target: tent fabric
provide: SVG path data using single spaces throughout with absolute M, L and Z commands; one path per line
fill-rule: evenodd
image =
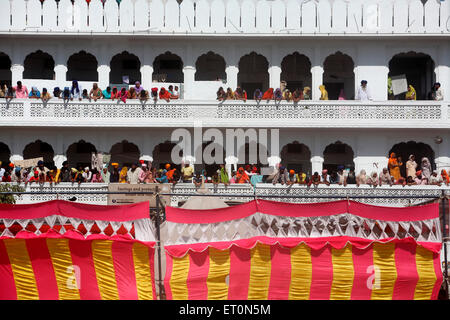
M 156 299 L 154 273 L 154 248 L 155 244 L 152 226 L 148 213 L 148 203 L 129 206 L 101 206 L 81 205 L 68 202 L 53 202 L 35 205 L 1 206 L 0 215 L 0 246 L 0 300 L 77 300 L 119 300 L 138 299 L 147 300 Z
M 207 210 L 186 210 L 174 208 L 166 208 L 167 219 L 161 231 L 166 253 L 166 268 L 165 287 L 167 299 L 312 299 L 353 300 L 366 299 L 436 299 L 443 279 L 440 262 L 441 236 L 440 230 L 438 204 L 404 208 L 388 208 L 361 204 L 353 201 L 340 201 L 312 204 L 291 204 L 271 201 L 257 200 L 245 204 L 227 208 Z
M 277 241 L 283 245 L 291 246 L 315 238 L 342 237 L 353 244 L 359 246 L 355 241 L 363 239 L 374 241 L 411 238 L 431 250 L 435 251 L 440 250 L 441 234 L 438 212 L 438 204 L 404 208 L 393 208 L 367 205 L 351 201 L 339 201 L 326 203 L 306 204 L 290 204 L 271 201 L 258 200 L 241 205 L 221 209 L 203 210 L 188 210 L 166 207 L 166 220 L 161 231 L 168 253 L 178 257 L 182 256 L 189 250 L 204 251 L 209 245 L 219 250 L 234 244 L 238 245 L 253 246 L 257 240 L 263 243 L 272 244 Z
M 167 299 L 182 300 L 204 300 L 208 299 L 253 300 L 329 300 L 407 300 L 411 299 L 422 300 L 436 299 L 443 279 L 440 264 L 439 254 L 428 250 L 407 240 L 399 240 L 388 243 L 372 243 L 362 250 L 350 244 L 340 248 L 335 248 L 329 243 L 315 250 L 304 244 L 288 248 L 283 247 L 277 244 L 269 245 L 258 243 L 252 248 L 246 248 L 234 245 L 224 250 L 218 250 L 212 247 L 200 252 L 190 251 L 185 256 L 178 258 L 167 254 L 165 286 Z
M 66 232 L 68 228 L 78 230 L 86 236 L 97 233 L 114 235 L 117 234 L 128 234 L 137 240 L 146 241 L 155 241 L 154 232 L 154 228 L 149 216 L 149 202 L 144 202 L 128 205 L 107 206 L 83 204 L 60 200 L 55 200 L 47 202 L 21 205 L 0 204 L 0 236 L 14 237 L 16 233 L 22 230 L 27 230 L 33 232 L 38 235 L 46 232 L 49 228 L 57 231 L 62 234 Z

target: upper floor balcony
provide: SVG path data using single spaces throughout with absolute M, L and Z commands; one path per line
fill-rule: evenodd
M 213 127 L 310 128 L 426 128 L 441 129 L 450 128 L 450 101 L 370 101 L 366 102 L 356 101 L 328 101 L 272 102 L 249 100 L 245 101 L 233 100 L 220 102 L 211 100 L 207 101 L 184 100 L 158 101 L 149 100 L 145 102 L 138 100 L 127 100 L 126 103 L 108 100 L 100 100 L 96 102 L 86 100 L 65 102 L 61 99 L 52 98 L 47 104 L 37 99 L 14 99 L 7 103 L 3 98 L 0 102 L 0 125 L 4 127 L 168 127 L 192 127 L 196 126 Z
M 283 34 L 287 36 L 354 35 L 416 35 L 450 35 L 450 6 L 448 1 L 424 0 L 354 0 L 350 1 L 338 0 L 270 0 L 246 0 L 242 1 L 230 0 L 105 0 L 3 0 L 0 16 L 0 33 L 57 35 L 62 34 L 86 35 L 95 34 L 114 34 L 140 36 L 206 36 L 270 36 Z

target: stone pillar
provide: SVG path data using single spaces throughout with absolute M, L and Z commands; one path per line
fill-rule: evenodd
M 235 90 L 238 84 L 238 74 L 239 70 L 238 67 L 234 66 L 227 66 L 225 72 L 226 70 L 227 80 L 227 87 L 228 87 L 232 88 L 233 92 Z M 225 88 L 224 88 L 225 90 L 227 89 Z
M 196 98 L 194 97 L 195 95 L 193 91 L 194 89 L 195 74 L 196 70 L 195 67 L 191 66 L 187 66 L 183 68 L 184 78 L 184 86 L 183 99 L 192 99 Z
M 110 83 L 110 72 L 111 70 L 109 66 L 107 65 L 100 65 L 97 70 L 98 72 L 98 85 L 102 90 L 106 89 L 107 85 L 108 87 Z
M 56 85 L 60 87 L 61 89 L 61 90 L 65 87 L 66 79 L 66 74 L 68 70 L 68 68 L 64 65 L 56 65 L 54 69 L 55 75 L 55 79 Z
M 56 168 L 60 169 L 62 167 L 62 163 L 65 161 L 67 161 L 67 157 L 63 155 L 55 155 L 53 159 L 53 160 L 55 164 Z
M 24 66 L 20 64 L 13 64 L 10 69 L 12 74 L 12 86 L 15 86 L 17 82 L 18 81 L 22 81 L 23 79 Z
M 314 66 L 311 68 L 312 80 L 312 89 L 311 87 L 312 95 L 312 100 L 319 100 L 320 98 L 321 92 L 320 94 L 319 86 L 323 84 L 323 75 L 324 71 L 323 67 L 318 65 L 319 66 Z
M 225 159 L 225 167 L 227 171 L 230 178 L 231 180 L 232 172 L 232 171 L 236 171 L 237 169 L 238 158 L 234 156 L 227 156 Z
M 141 74 L 141 84 L 144 89 L 150 92 L 152 84 L 153 66 L 149 65 L 143 65 L 140 70 Z
M 311 175 L 317 172 L 320 174 L 322 173 L 323 167 L 324 158 L 320 156 L 313 156 L 311 159 Z
M 270 78 L 269 83 L 269 87 L 274 88 L 274 91 L 276 88 L 280 88 L 281 76 L 282 69 L 278 66 L 270 66 L 268 70 Z

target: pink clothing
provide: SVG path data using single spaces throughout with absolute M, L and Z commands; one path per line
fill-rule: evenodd
M 93 176 L 91 182 L 96 183 L 94 182 L 99 183 L 103 182 L 101 175 L 97 175 L 97 174 Z
M 29 94 L 28 90 L 26 86 L 22 85 L 21 89 L 17 88 L 19 87 L 17 86 L 14 87 L 16 95 L 16 98 L 21 99 L 27 99 Z
M 153 175 L 151 171 L 151 170 L 146 171 L 142 170 L 141 171 L 138 178 L 140 183 L 152 183 L 154 182 Z
M 427 185 L 427 179 L 420 179 L 416 177 L 414 180 L 417 185 Z

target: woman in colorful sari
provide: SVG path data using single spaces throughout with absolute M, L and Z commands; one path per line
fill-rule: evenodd
M 441 175 L 443 182 L 444 183 L 448 186 L 450 183 L 450 178 L 446 170 L 444 169 L 442 170 L 441 171 Z
M 298 103 L 297 102 L 303 99 L 303 94 L 301 90 L 297 89 L 292 93 L 292 99 L 294 103 Z
M 243 167 L 240 167 L 238 170 L 237 174 L 236 172 L 236 183 L 242 184 L 245 183 L 250 183 L 250 180 L 248 176 Z
M 220 165 L 219 175 L 220 183 L 222 183 L 226 185 L 229 185 L 230 181 L 227 170 L 223 164 Z
M 243 90 L 239 85 L 236 89 L 235 94 L 235 99 L 238 100 L 243 100 L 245 102 L 247 99 L 247 94 L 245 90 Z
M 277 101 L 281 101 L 283 99 L 283 95 L 281 89 L 279 88 L 277 88 L 274 93 L 273 96 L 274 96 L 274 100 Z
M 426 179 L 430 179 L 431 173 L 432 173 L 432 169 L 431 164 L 428 158 L 427 157 L 423 157 L 421 161 L 421 166 L 422 174 Z
M 311 88 L 309 87 L 304 87 L 303 94 L 303 99 L 306 100 L 311 100 Z
M 115 101 L 113 100 L 117 99 L 118 99 L 118 97 L 119 93 L 117 87 L 113 87 L 111 93 L 111 98 L 110 96 L 111 100 Z
M 102 90 L 99 88 L 97 83 L 94 83 L 92 88 L 89 94 L 89 98 L 94 100 L 95 103 L 98 99 L 102 98 Z
M 105 90 L 102 91 L 103 97 L 103 99 L 111 99 L 112 94 L 111 89 L 112 88 L 108 86 Z
M 119 179 L 119 183 L 127 183 L 128 168 L 125 165 L 120 172 Z
M 170 102 L 170 93 L 163 87 L 162 87 L 159 92 L 159 99 L 165 100 L 166 102 Z
M 273 99 L 274 91 L 274 89 L 272 88 L 270 88 L 263 94 L 262 99 L 263 100 L 267 100 L 267 102 L 268 102 Z
M 137 98 L 137 94 L 135 88 L 133 87 L 131 87 L 128 92 L 128 99 L 135 99 Z
M 257 101 L 258 102 L 260 102 L 262 98 L 263 94 L 260 89 L 256 89 L 254 92 L 253 97 L 253 99 Z
M 328 95 L 328 94 L 327 90 L 326 90 L 324 85 L 320 85 L 319 88 L 319 89 L 321 93 L 320 100 L 329 100 Z
M 416 91 L 412 85 L 409 85 L 408 90 L 405 95 L 405 100 L 416 100 Z
M 144 88 L 141 85 L 139 81 L 136 81 L 135 84 L 134 91 L 136 92 L 136 96 L 138 96 Z
M 228 86 L 226 93 L 226 100 L 234 100 L 235 98 L 235 96 L 231 88 L 229 87 Z
M 119 91 L 116 97 L 117 99 L 122 101 L 122 102 L 126 103 L 126 101 L 128 97 L 128 93 L 125 88 L 122 88 L 120 92 Z
M 397 181 L 401 178 L 400 169 L 401 164 L 399 164 L 398 160 L 395 153 L 393 152 L 392 152 L 388 161 L 388 166 L 390 174 L 390 175 L 394 177 L 395 181 Z

